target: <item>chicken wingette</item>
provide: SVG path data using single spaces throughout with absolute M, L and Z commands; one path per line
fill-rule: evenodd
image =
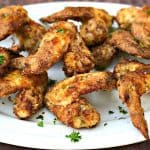
M 68 51 L 65 55 L 63 60 L 64 66 L 63 70 L 64 70 L 66 75 L 68 76 L 72 76 L 77 74 L 86 73 L 90 71 L 90 70 L 94 68 L 94 63 L 95 65 L 94 59 L 92 54 L 88 48 L 85 44 L 85 42 L 84 42 L 79 34 L 76 34 L 75 38 L 70 44 Z
M 129 31 L 121 30 L 119 30 L 114 32 L 113 31 L 111 39 L 109 41 L 110 44 L 122 51 L 135 56 L 143 58 L 148 59 L 150 58 L 150 52 L 149 48 L 143 47 L 139 44 L 131 34 Z
M 53 24 L 53 26 L 49 28 L 48 32 L 44 35 L 42 39 L 38 49 L 36 53 L 25 58 L 26 57 L 22 57 L 18 58 L 12 60 L 11 66 L 19 69 L 23 71 L 24 74 L 39 74 L 47 70 L 60 60 L 64 55 L 67 52 L 69 45 L 74 38 L 75 37 L 76 29 L 75 24 L 63 21 L 62 22 L 58 22 Z
M 89 103 L 86 99 L 81 97 L 81 95 L 96 91 L 100 89 L 103 90 L 112 90 L 116 85 L 116 81 L 113 77 L 113 74 L 109 72 L 95 72 L 91 73 L 87 73 L 73 76 L 62 81 L 61 81 L 51 88 L 47 93 L 45 97 L 45 101 L 46 105 L 50 111 L 54 113 L 59 120 L 65 124 L 74 128 L 88 128 L 94 126 L 98 123 L 100 119 L 100 115 L 99 114 Z
M 106 38 L 107 37 L 108 29 L 112 24 L 113 17 L 109 15 L 106 11 L 102 9 L 98 9 L 93 7 L 66 7 L 64 10 L 57 12 L 49 16 L 42 18 L 41 19 L 42 22 L 46 22 L 51 23 L 56 21 L 72 19 L 74 20 L 81 21 L 82 23 L 80 33 L 82 37 L 86 43 L 86 45 L 95 45 L 95 44 L 103 42 Z
M 136 61 L 122 60 L 120 63 L 115 66 L 114 74 L 117 79 L 117 88 L 119 92 L 119 96 L 123 103 L 124 103 L 127 105 L 132 122 L 134 126 L 138 129 L 139 129 L 146 139 L 150 138 L 149 137 L 148 133 L 148 129 L 146 121 L 144 117 L 144 113 L 141 103 L 140 97 L 145 93 L 149 93 L 150 91 L 150 65 L 148 64 L 144 64 Z
M 25 23 L 27 22 L 29 18 L 28 17 L 27 11 L 21 6 L 17 5 L 18 6 L 8 6 L 0 9 L 0 40 L 2 40 L 6 38 L 8 36 L 12 34 L 17 30 Z
M 48 81 L 47 73 L 45 72 L 41 74 L 37 75 L 30 75 L 28 76 L 20 74 L 22 73 L 18 70 L 14 70 L 16 71 L 11 71 L 9 72 L 4 76 L 0 78 L 0 97 L 4 97 L 17 92 L 18 91 L 20 91 L 17 95 L 14 101 L 14 112 L 19 118 L 23 119 L 31 117 L 34 113 L 38 111 L 43 105 L 43 101 L 44 95 L 46 91 L 47 85 L 47 79 Z
M 15 33 L 18 39 L 19 39 L 20 45 L 20 49 L 22 50 L 26 50 L 30 53 L 34 53 L 36 52 L 43 37 L 46 32 L 46 29 L 41 25 L 34 21 L 30 19 L 29 20 L 28 22 L 27 22 L 18 29 Z

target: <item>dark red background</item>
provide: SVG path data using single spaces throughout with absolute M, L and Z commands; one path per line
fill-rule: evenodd
M 62 0 L 0 0 L 0 6 L 2 7 L 7 5 L 22 4 L 22 5 L 27 4 L 36 3 L 45 2 L 60 1 Z M 120 147 L 116 148 L 111 148 L 107 150 L 150 150 L 150 140 L 148 141 L 137 144 L 135 144 L 127 146 Z M 135 5 L 140 6 L 148 4 L 150 4 L 150 0 L 94 0 L 92 1 L 102 2 L 106 2 L 121 3 Z M 0 143 L 0 150 L 31 150 L 27 148 L 18 147 L 5 144 Z M 80 0 L 83 1 L 85 0 Z

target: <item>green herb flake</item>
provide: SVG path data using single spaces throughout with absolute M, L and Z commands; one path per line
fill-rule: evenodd
M 71 142 L 79 142 L 81 139 L 82 138 L 79 132 L 74 131 L 70 134 L 65 136 L 66 138 L 70 138 Z
M 6 14 L 8 13 L 3 13 L 1 16 L 4 18 L 10 15 Z
M 108 30 L 110 34 L 111 33 L 115 32 L 118 28 L 114 27 L 110 27 Z
M 98 71 L 102 71 L 106 69 L 106 66 L 97 66 L 94 68 Z
M 57 119 L 57 118 L 54 118 L 53 123 L 55 126 Z
M 127 119 L 125 117 L 121 117 L 117 119 L 120 119 L 118 120 Z
M 5 59 L 4 55 L 0 55 L 0 65 L 2 65 Z
M 120 113 L 124 114 L 124 115 L 128 113 L 127 111 L 120 106 L 118 106 L 119 110 Z
M 48 86 L 50 86 L 54 85 L 57 81 L 58 80 L 49 79 L 48 82 Z
M 37 126 L 42 127 L 44 127 L 44 125 L 43 121 L 39 121 L 38 123 L 37 121 Z
M 64 33 L 66 31 L 63 29 L 58 29 L 57 28 L 56 33 Z
M 104 122 L 104 126 L 107 126 L 109 124 L 105 123 Z
M 44 119 L 43 115 L 40 115 L 36 117 L 36 119 L 40 119 L 43 120 Z
M 148 15 L 150 15 L 150 8 L 147 12 Z
M 110 114 L 114 114 L 114 112 L 110 110 L 110 111 L 107 112 Z

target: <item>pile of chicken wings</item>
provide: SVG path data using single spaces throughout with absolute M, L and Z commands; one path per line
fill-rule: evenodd
M 40 19 L 41 25 L 30 18 L 27 11 L 21 6 L 8 6 L 0 9 L 0 40 L 4 40 L 11 35 L 15 35 L 19 41 L 19 44 L 14 45 L 10 48 L 0 47 L 0 96 L 1 98 L 17 92 L 17 94 L 13 101 L 14 105 L 14 114 L 21 119 L 27 119 L 37 112 L 41 108 L 45 106 L 63 123 L 74 128 L 89 128 L 98 124 L 100 120 L 100 113 L 81 95 L 100 90 L 108 90 L 117 89 L 119 94 L 120 100 L 127 105 L 131 120 L 133 124 L 143 135 L 147 140 L 149 137 L 147 124 L 144 115 L 144 111 L 141 105 L 140 97 L 145 93 L 150 92 L 150 65 L 133 60 L 121 59 L 114 68 L 113 72 L 107 71 L 95 71 L 95 68 L 102 69 L 107 68 L 111 63 L 114 57 L 120 53 L 124 52 L 130 55 L 146 59 L 150 59 L 150 6 L 145 6 L 141 8 L 132 7 L 120 9 L 115 16 L 110 15 L 106 10 L 89 7 L 67 7 L 60 11 Z M 47 70 L 49 69 L 62 59 L 63 70 L 67 78 L 48 88 L 48 79 Z M 29 54 L 26 58 L 19 53 L 26 50 Z M 81 23 L 79 29 L 71 20 Z M 117 23 L 118 27 L 113 28 L 113 22 Z

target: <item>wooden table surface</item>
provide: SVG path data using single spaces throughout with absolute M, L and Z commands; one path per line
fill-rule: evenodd
M 45 2 L 49 2 L 56 1 L 54 0 L 0 0 L 0 6 L 2 7 L 7 5 L 22 4 L 22 5 L 27 4 L 36 3 Z M 129 145 L 130 146 L 126 146 L 120 147 L 107 149 L 110 150 L 150 150 L 150 140 L 148 141 L 137 144 Z M 134 5 L 141 6 L 145 4 L 150 4 L 150 0 L 94 0 L 92 1 L 103 2 L 108 2 L 119 3 L 130 4 Z M 0 143 L 0 150 L 32 150 L 28 148 L 18 147 L 6 144 Z M 57 1 L 61 1 L 62 0 L 55 0 Z M 80 0 L 83 1 L 85 0 Z

